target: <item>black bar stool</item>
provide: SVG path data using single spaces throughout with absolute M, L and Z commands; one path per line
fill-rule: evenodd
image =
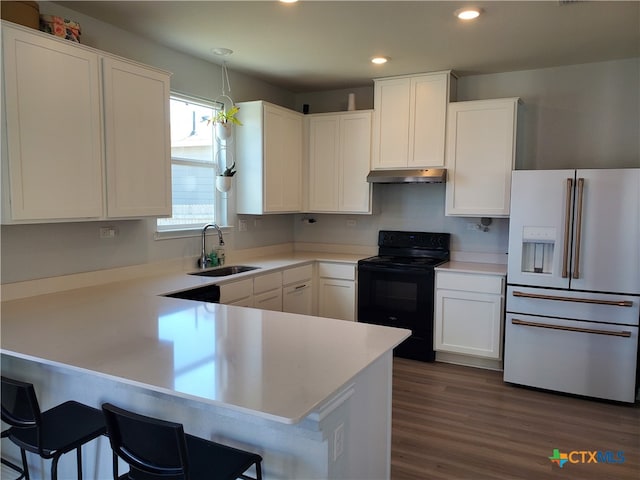
M 2 432 L 2 438 L 7 438 L 20 447 L 22 459 L 22 469 L 3 458 L 2 463 L 12 468 L 21 474 L 19 478 L 30 479 L 25 451 L 37 454 L 44 459 L 51 459 L 51 480 L 57 480 L 58 460 L 64 454 L 76 449 L 78 479 L 82 480 L 82 445 L 106 433 L 104 417 L 100 410 L 74 401 L 68 401 L 41 413 L 33 384 L 12 379 L 2 376 L 1 409 L 1 419 L 12 427 Z
M 244 474 L 251 466 L 255 465 L 257 480 L 262 480 L 261 466 L 262 456 L 183 433 L 183 425 L 137 414 L 117 407 L 106 402 L 102 407 L 106 420 L 107 430 L 113 452 L 113 470 L 114 480 L 179 480 L 216 480 L 253 479 Z M 118 476 L 118 457 L 124 460 L 130 466 L 130 471 L 122 476 Z

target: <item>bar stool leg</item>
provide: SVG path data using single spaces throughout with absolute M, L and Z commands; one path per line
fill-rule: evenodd
M 57 471 L 58 461 L 60 457 L 58 456 L 54 456 L 52 460 L 51 471 L 51 480 L 57 480 Z
M 81 446 L 80 446 L 76 449 L 77 451 L 77 464 L 78 480 L 82 480 L 82 455 Z
M 25 450 L 21 448 L 21 456 L 23 465 L 24 475 L 24 479 L 26 480 L 30 480 L 30 476 L 28 466 L 26 455 L 26 451 Z

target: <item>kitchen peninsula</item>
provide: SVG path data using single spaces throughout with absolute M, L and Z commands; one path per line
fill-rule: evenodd
M 410 334 L 406 330 L 307 316 L 163 297 L 163 293 L 216 281 L 179 272 L 146 277 L 2 302 L 2 373 L 34 382 L 43 409 L 71 398 L 95 406 L 109 402 L 150 415 L 184 423 L 187 432 L 262 454 L 265 479 L 358 478 L 376 479 L 389 478 L 390 462 L 392 350 Z M 84 448 L 84 465 L 86 478 L 111 479 L 111 455 L 107 439 L 100 439 Z M 61 474 L 74 469 L 73 455 L 60 461 Z M 3 444 L 3 455 L 17 456 L 9 443 Z M 34 464 L 34 473 L 43 466 Z

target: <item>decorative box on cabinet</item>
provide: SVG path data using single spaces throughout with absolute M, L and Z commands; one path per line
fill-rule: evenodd
M 502 344 L 504 309 L 504 275 L 442 271 L 436 270 L 434 331 L 434 350 L 498 361 L 502 359 Z
M 302 210 L 302 144 L 303 114 L 262 101 L 240 102 L 237 118 L 244 124 L 236 129 L 236 154 L 237 174 L 236 178 L 237 198 L 237 213 L 259 215 L 269 213 L 277 213 L 298 212 Z
M 356 313 L 356 270 L 355 265 L 349 264 L 326 262 L 319 262 L 318 267 L 319 286 L 318 289 L 318 316 L 346 320 L 355 321 Z
M 42 33 L 3 22 L 2 33 L 4 91 L 3 135 L 2 139 L 3 223 L 35 223 L 171 215 L 169 126 L 169 73 L 121 59 L 97 50 Z
M 374 80 L 374 112 L 372 154 L 372 169 L 411 168 L 424 168 L 443 167 L 445 163 L 445 135 L 447 108 L 449 101 L 455 98 L 456 86 L 456 77 L 449 71 L 384 78 Z
M 330 114 L 308 115 L 309 128 L 309 210 L 313 212 L 342 213 L 371 213 L 372 188 L 366 179 L 370 169 L 371 153 L 371 110 Z
M 510 202 L 511 176 L 515 163 L 518 97 L 505 99 L 473 101 L 450 103 L 448 114 L 446 164 L 448 179 L 446 186 L 446 200 L 445 215 L 494 217 L 509 217 Z

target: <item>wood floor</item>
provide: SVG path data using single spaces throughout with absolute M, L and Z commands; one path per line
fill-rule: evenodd
M 424 363 L 395 357 L 393 388 L 393 419 L 391 480 L 464 479 L 525 479 L 640 480 L 640 405 L 631 406 L 589 400 L 507 385 L 502 382 L 502 373 L 441 363 Z M 614 459 L 621 460 L 617 452 L 623 452 L 624 463 L 565 463 L 562 469 L 550 461 L 554 449 L 567 454 L 573 451 L 611 451 Z M 573 454 L 572 459 L 579 460 L 580 454 Z

